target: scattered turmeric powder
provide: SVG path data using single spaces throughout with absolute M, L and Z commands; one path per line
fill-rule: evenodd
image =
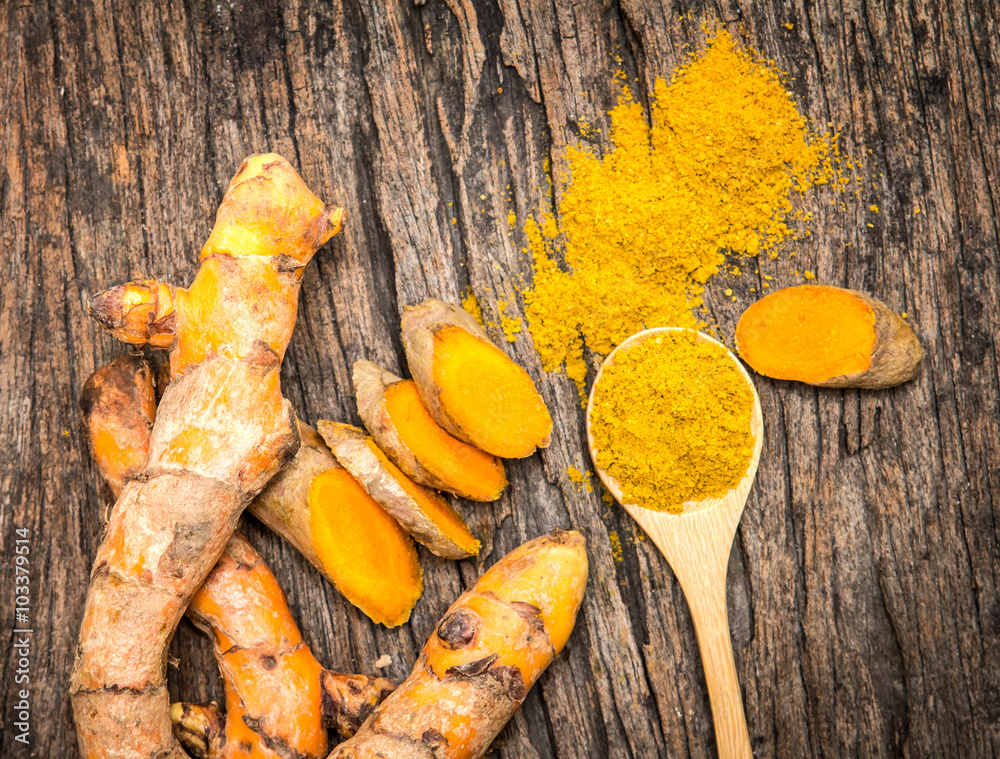
M 594 491 L 590 481 L 591 471 L 583 472 L 571 465 L 567 468 L 566 473 L 569 478 L 579 490 L 584 490 L 589 493 Z
M 612 555 L 613 560 L 617 563 L 623 562 L 623 552 L 620 538 L 616 530 L 611 530 L 609 533 L 609 539 L 611 547 Z
M 521 319 L 515 316 L 510 316 L 507 311 L 511 304 L 505 297 L 501 297 L 498 301 L 497 305 L 502 329 L 508 342 L 512 343 L 516 341 L 516 335 L 522 331 L 522 324 Z
M 556 371 L 561 365 L 583 392 L 587 371 L 583 348 L 605 356 L 629 334 L 652 326 L 699 326 L 693 310 L 701 306 L 704 285 L 724 261 L 725 252 L 754 256 L 796 236 L 791 194 L 835 179 L 837 168 L 831 157 L 831 139 L 813 134 L 778 74 L 751 51 L 739 48 L 725 30 L 718 30 L 703 53 L 675 73 L 670 83 L 657 80 L 648 124 L 642 105 L 627 92 L 610 114 L 612 147 L 602 158 L 583 148 L 569 149 L 571 179 L 562 198 L 559 222 L 547 215 L 527 219 L 524 230 L 534 258 L 534 284 L 524 295 L 530 331 L 546 371 Z M 564 253 L 569 272 L 563 271 L 556 261 L 557 242 Z
M 603 367 L 601 381 L 594 388 L 589 424 L 597 465 L 619 482 L 625 502 L 652 509 L 681 512 L 685 503 L 723 495 L 744 477 L 755 446 L 750 424 L 755 400 L 752 392 L 733 357 L 719 344 L 702 339 L 693 330 L 668 331 L 623 348 Z
M 481 327 L 485 326 L 483 319 L 482 309 L 477 297 L 470 286 L 465 295 L 462 297 L 461 302 L 463 307 L 468 313 L 474 317 Z

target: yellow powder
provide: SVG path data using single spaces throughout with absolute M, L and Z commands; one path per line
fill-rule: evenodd
M 619 535 L 614 529 L 609 532 L 609 539 L 612 553 L 612 557 L 614 561 L 619 563 L 623 561 L 623 556 L 621 543 Z
M 677 331 L 651 337 L 616 353 L 612 363 L 604 367 L 601 381 L 595 388 L 590 424 L 597 465 L 618 482 L 625 502 L 646 508 L 680 512 L 686 502 L 721 496 L 735 486 L 746 474 L 755 444 L 750 425 L 754 404 L 753 392 L 729 353 L 720 345 L 704 341 L 691 331 Z
M 510 304 L 507 300 L 500 298 L 497 304 L 502 329 L 508 342 L 513 343 L 516 339 L 516 335 L 522 331 L 522 323 L 520 318 L 515 316 L 508 316 L 506 312 Z
M 590 481 L 591 472 L 589 470 L 585 473 L 571 465 L 567 468 L 566 473 L 570 480 L 580 489 L 584 490 L 589 493 L 594 491 Z
M 549 215 L 526 219 L 525 232 L 534 261 L 534 283 L 524 296 L 530 331 L 546 371 L 563 367 L 583 393 L 586 376 L 585 348 L 604 356 L 626 337 L 640 329 L 656 326 L 699 326 L 694 310 L 701 305 L 705 282 L 718 271 L 726 253 L 755 256 L 796 235 L 791 195 L 819 183 L 839 181 L 831 153 L 831 140 L 814 136 L 775 71 L 735 44 L 723 29 L 711 38 L 705 51 L 676 73 L 669 84 L 658 79 L 649 118 L 627 92 L 611 113 L 611 146 L 602 159 L 583 147 L 568 150 L 571 179 L 564 192 L 558 222 Z M 568 272 L 557 263 L 557 253 L 563 253 Z
M 463 308 L 476 319 L 480 326 L 484 326 L 483 317 L 481 307 L 476 296 L 470 287 L 465 295 L 461 300 Z

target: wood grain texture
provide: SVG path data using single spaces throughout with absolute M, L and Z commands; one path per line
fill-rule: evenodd
M 510 238 L 506 217 L 558 206 L 565 146 L 578 140 L 581 121 L 604 128 L 619 91 L 612 75 L 624 69 L 645 101 L 656 77 L 669 72 L 703 36 L 702 19 L 716 16 L 787 71 L 800 105 L 816 122 L 843 125 L 845 142 L 867 178 L 865 202 L 811 199 L 816 229 L 797 259 L 823 282 L 868 291 L 909 316 L 926 349 L 923 371 L 914 382 L 885 392 L 835 391 L 757 379 L 767 429 L 763 457 L 729 565 L 729 616 L 751 738 L 756 757 L 1000 756 L 1000 344 L 1000 7 L 987 0 L 659 3 L 652 0 L 336 1 L 325 3 L 45 0 L 0 7 L 0 110 L 3 146 L 0 180 L 0 555 L 1 642 L 11 647 L 14 528 L 32 533 L 32 749 L 14 743 L 15 667 L 2 668 L 0 756 L 77 756 L 67 690 L 87 581 L 109 495 L 89 457 L 76 399 L 88 374 L 124 350 L 85 316 L 87 295 L 138 274 L 189 282 L 226 183 L 246 154 L 274 149 L 290 159 L 316 194 L 349 209 L 347 233 L 320 253 L 305 279 L 297 331 L 284 366 L 284 390 L 302 418 L 356 422 L 349 367 L 363 357 L 399 373 L 403 366 L 397 323 L 402 307 L 430 295 L 453 300 L 471 286 L 495 323 L 498 298 L 531 277 L 519 230 Z M 544 377 L 526 331 L 506 348 L 536 379 L 557 423 L 549 450 L 508 466 L 512 487 L 496 505 L 460 504 L 483 544 L 482 561 L 447 562 L 422 551 L 427 589 L 408 626 L 389 631 L 370 624 L 289 548 L 250 522 L 247 534 L 275 570 L 317 659 L 336 670 L 370 672 L 381 653 L 393 655 L 389 676 L 403 678 L 436 620 L 480 571 L 516 545 L 555 527 L 574 527 L 587 537 L 592 576 L 577 631 L 494 746 L 502 757 L 713 757 L 714 740 L 694 633 L 679 587 L 661 556 L 622 511 L 575 487 L 564 470 L 588 464 L 579 397 L 563 376 Z M 172 692 L 193 701 L 222 697 L 208 642 L 185 623 L 173 642 Z M 706 300 L 726 335 L 762 283 L 756 276 L 711 281 Z M 786 280 L 787 260 L 760 261 L 760 274 Z M 614 560 L 612 534 L 621 538 L 621 561 Z

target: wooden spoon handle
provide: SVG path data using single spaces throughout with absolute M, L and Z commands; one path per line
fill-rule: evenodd
M 732 648 L 725 594 L 725 574 L 719 582 L 708 581 L 690 592 L 685 587 L 685 594 L 692 615 L 705 673 L 713 718 L 719 759 L 752 759 L 752 752 Z

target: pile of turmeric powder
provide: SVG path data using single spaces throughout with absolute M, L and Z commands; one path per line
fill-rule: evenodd
M 739 48 L 724 29 L 711 36 L 705 50 L 676 72 L 669 83 L 657 80 L 648 122 L 642 106 L 627 92 L 611 113 L 611 147 L 602 159 L 583 147 L 569 150 L 571 178 L 562 198 L 559 221 L 548 215 L 528 219 L 524 229 L 534 257 L 534 284 L 524 294 L 531 335 L 547 372 L 562 367 L 583 392 L 587 371 L 583 348 L 605 356 L 628 335 L 653 326 L 699 326 L 698 309 L 705 284 L 725 260 L 726 253 L 754 256 L 796 235 L 791 195 L 827 181 L 833 174 L 830 139 L 813 134 L 777 73 L 750 51 Z M 568 273 L 556 261 L 556 250 L 564 250 Z
M 702 340 L 693 330 L 668 331 L 622 348 L 602 370 L 601 381 L 595 385 L 589 423 L 597 464 L 620 484 L 624 502 L 646 508 L 680 512 L 686 502 L 721 496 L 735 486 L 745 475 L 754 450 L 754 438 L 750 428 L 755 399 L 748 383 L 727 350 L 718 343 Z

